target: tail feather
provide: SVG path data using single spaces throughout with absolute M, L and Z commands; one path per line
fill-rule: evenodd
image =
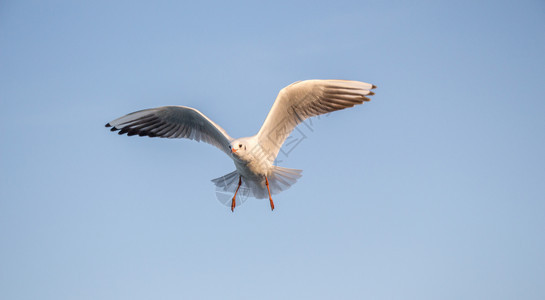
M 277 194 L 288 189 L 290 187 L 302 176 L 302 170 L 285 168 L 276 166 L 274 166 L 271 174 L 267 177 L 271 194 Z M 238 186 L 239 173 L 236 170 L 221 177 L 212 180 L 216 187 L 216 194 L 222 203 L 226 205 L 230 205 L 230 201 Z M 242 178 L 242 183 L 237 194 L 237 205 L 239 205 L 239 198 L 243 203 L 247 197 L 253 197 L 259 199 L 268 198 L 268 193 L 265 181 L 259 182 Z
M 231 191 L 232 186 L 235 185 L 234 189 L 232 191 L 234 194 L 238 181 L 239 175 L 237 171 L 233 171 L 233 172 L 227 174 L 221 177 L 212 180 L 212 181 L 216 186 L 217 187 L 222 188 L 222 190 L 227 192 Z
M 276 166 L 275 165 L 271 174 L 268 179 L 272 194 L 276 194 L 288 189 L 292 185 L 301 177 L 302 170 L 285 168 Z
M 225 175 L 212 180 L 216 187 L 216 196 L 219 201 L 226 206 L 230 206 L 233 197 L 236 190 L 237 190 L 239 178 L 239 174 L 236 170 L 232 172 Z M 236 205 L 238 206 L 242 205 L 251 194 L 251 189 L 243 180 L 241 185 L 238 191 L 236 199 Z

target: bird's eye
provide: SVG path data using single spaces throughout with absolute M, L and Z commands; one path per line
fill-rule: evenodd
M 239 148 L 243 147 L 242 146 L 242 144 L 239 144 Z
M 231 146 L 229 146 L 229 149 L 231 149 Z

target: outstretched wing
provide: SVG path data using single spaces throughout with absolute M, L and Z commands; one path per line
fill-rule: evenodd
M 375 94 L 370 90 L 377 87 L 368 83 L 355 81 L 339 80 L 307 80 L 294 83 L 282 89 L 279 93 L 257 136 L 260 145 L 270 158 L 275 159 L 283 143 L 295 127 L 306 119 L 311 117 L 316 116 L 330 112 L 344 109 L 371 100 L 367 97 Z
M 186 138 L 198 141 L 203 141 L 217 147 L 228 155 L 230 154 L 229 144 L 232 139 L 222 128 L 197 110 L 189 107 L 179 106 L 166 106 L 138 111 L 137 111 L 114 120 L 105 125 L 111 127 L 111 131 L 119 130 L 118 134 L 123 134 L 127 133 L 128 136 L 136 135 L 153 137 L 174 138 Z

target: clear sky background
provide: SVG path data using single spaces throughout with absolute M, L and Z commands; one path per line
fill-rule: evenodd
M 0 299 L 485 299 L 545 299 L 545 1 L 269 1 L 264 3 L 223 1 L 7 1 L 0 3 Z M 305 170 L 297 185 L 275 197 L 276 210 L 271 212 L 267 200 L 249 200 L 233 213 L 216 199 L 212 179 L 235 170 L 231 160 L 211 145 L 190 141 L 117 136 L 103 127 L 105 123 L 132 111 L 166 105 L 185 105 L 199 109 L 235 137 L 254 135 L 258 130 L 281 87 L 303 79 L 354 79 L 378 85 L 373 101 L 314 121 L 304 140 L 288 155 L 280 158 L 280 166 Z

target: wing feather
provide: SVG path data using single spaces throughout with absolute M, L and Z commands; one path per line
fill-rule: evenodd
M 127 133 L 128 136 L 138 135 L 143 136 L 169 138 L 185 138 L 208 143 L 217 147 L 228 155 L 230 154 L 229 144 L 233 139 L 228 135 L 224 129 L 212 121 L 199 111 L 190 107 L 180 106 L 166 106 L 138 111 L 124 116 L 109 122 L 105 127 L 112 127 L 111 131 L 118 131 L 119 135 Z
M 370 100 L 367 96 L 375 95 L 372 90 L 377 87 L 371 84 L 357 81 L 339 80 L 309 80 L 296 82 L 286 87 L 280 91 L 269 113 L 257 135 L 258 143 L 271 160 L 275 159 L 283 143 L 296 126 L 308 118 L 354 106 Z

